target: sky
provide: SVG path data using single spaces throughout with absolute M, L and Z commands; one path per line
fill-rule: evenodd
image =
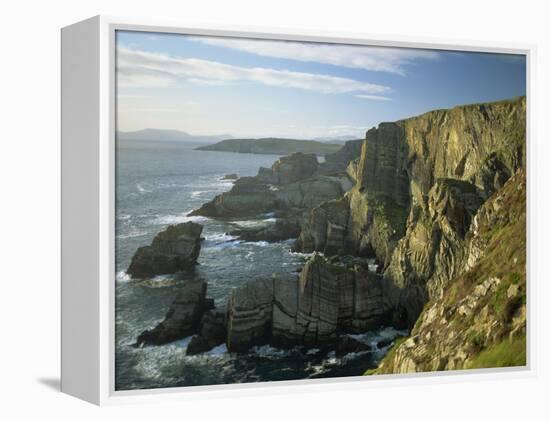
M 226 135 L 236 137 L 288 137 L 309 139 L 345 136 L 363 138 L 366 130 L 383 122 L 415 116 L 434 109 L 448 108 L 464 104 L 493 101 L 526 94 L 526 56 L 514 55 L 381 47 L 220 37 L 211 37 L 131 31 L 117 31 L 117 128 L 121 131 L 133 131 L 147 128 L 180 130 L 196 135 Z

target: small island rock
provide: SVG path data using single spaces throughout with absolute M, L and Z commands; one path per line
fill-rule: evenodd
M 201 246 L 201 235 L 203 226 L 192 222 L 184 223 L 170 226 L 165 230 L 159 233 L 153 240 L 151 245 L 142 247 L 137 250 L 133 257 L 127 272 L 132 278 L 144 278 L 162 274 L 171 274 L 189 268 L 195 264 L 199 255 Z

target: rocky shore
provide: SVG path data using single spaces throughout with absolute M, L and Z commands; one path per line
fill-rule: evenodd
M 232 188 L 190 214 L 222 219 L 253 218 L 270 212 L 277 221 L 268 227 L 236 230 L 230 233 L 247 241 L 278 241 L 295 239 L 294 250 L 313 254 L 297 276 L 254 279 L 231 291 L 224 309 L 216 309 L 206 297 L 206 282 L 189 280 L 160 324 L 138 336 L 138 345 L 152 345 L 193 335 L 187 353 L 199 353 L 225 342 L 230 352 L 245 352 L 255 345 L 316 348 L 342 353 L 364 351 L 365 346 L 346 335 L 385 326 L 412 329 L 411 337 L 395 345 L 375 372 L 391 373 L 475 367 L 491 350 L 506 341 L 525 343 L 525 97 L 511 100 L 435 111 L 392 123 L 383 123 L 368 131 L 364 141 L 352 141 L 320 163 L 315 155 L 298 153 L 280 158 L 271 168 L 260 168 L 257 176 L 236 178 Z M 199 254 L 201 227 L 170 227 L 149 245 L 138 250 L 127 272 L 133 276 L 169 273 L 194 265 Z M 485 363 L 494 366 L 505 364 L 521 365 L 523 352 L 517 360 Z

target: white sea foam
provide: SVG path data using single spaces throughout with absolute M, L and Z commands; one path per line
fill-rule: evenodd
M 289 254 L 294 255 L 292 256 L 307 258 L 311 257 L 314 254 L 312 253 L 305 253 L 299 252 L 289 251 Z
M 215 234 L 210 234 L 205 236 L 205 240 L 209 242 L 214 242 L 218 243 L 221 242 L 225 242 L 235 240 L 237 237 L 224 233 L 219 233 Z
M 208 193 L 207 191 L 199 190 L 191 192 L 191 197 L 193 198 L 197 198 L 206 193 Z
M 266 247 L 270 245 L 270 243 L 266 241 L 258 241 L 254 242 L 246 242 L 243 244 L 250 245 L 254 245 L 260 247 Z
M 225 343 L 220 345 L 213 348 L 205 354 L 214 357 L 220 357 L 228 354 L 228 350 L 226 345 Z
M 151 288 L 161 288 L 169 286 L 175 285 L 177 281 L 170 275 L 157 275 L 152 278 L 146 279 L 140 282 L 140 285 L 145 286 Z
M 229 241 L 218 243 L 210 247 L 211 248 L 217 250 L 223 250 L 229 248 L 235 248 L 243 244 L 243 240 L 235 240 L 233 241 Z
M 205 220 L 208 218 L 201 216 L 187 216 L 187 213 L 181 213 L 183 214 L 171 215 L 159 215 L 154 218 L 151 222 L 151 224 L 156 225 L 169 225 L 182 223 L 191 221 L 196 222 L 200 222 Z
M 258 356 L 265 358 L 272 359 L 276 359 L 290 356 L 290 355 L 297 350 L 293 349 L 285 350 L 273 347 L 269 345 L 265 345 L 261 346 L 256 346 L 251 348 L 249 352 Z
M 408 330 L 398 330 L 392 327 L 385 327 L 381 329 L 376 331 L 371 331 L 359 334 L 349 334 L 350 337 L 359 341 L 370 345 L 374 349 L 378 349 L 378 343 L 383 340 L 393 340 L 396 338 L 408 335 Z M 388 347 L 385 347 L 384 350 Z
M 153 190 L 149 190 L 143 187 L 141 184 L 137 183 L 136 186 L 137 190 L 141 193 L 151 193 L 152 191 Z
M 120 234 L 116 237 L 119 239 L 125 239 L 139 237 L 149 234 L 145 231 L 142 231 L 134 230 L 130 232 L 125 234 Z
M 117 282 L 129 282 L 131 279 L 130 275 L 129 275 L 124 271 L 118 271 L 115 278 Z
M 192 336 L 188 336 L 186 337 L 178 340 L 171 343 L 171 345 L 182 348 L 187 348 L 191 340 Z
M 243 228 L 247 228 L 260 227 L 266 226 L 276 222 L 276 218 L 269 218 L 265 219 L 256 219 L 252 220 L 234 221 L 233 223 L 239 227 Z

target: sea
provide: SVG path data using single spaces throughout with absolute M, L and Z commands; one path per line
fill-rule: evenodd
M 224 344 L 206 353 L 193 356 L 185 356 L 190 337 L 164 345 L 139 348 L 133 346 L 141 332 L 154 326 L 162 320 L 185 279 L 192 277 L 204 279 L 208 285 L 207 296 L 213 298 L 217 307 L 223 309 L 230 290 L 249 280 L 276 275 L 293 277 L 309 256 L 291 251 L 292 241 L 277 243 L 239 241 L 226 234 L 235 228 L 267 225 L 276 222 L 272 214 L 260 215 L 252 220 L 223 221 L 202 217 L 188 217 L 187 213 L 232 187 L 232 182 L 222 179 L 227 174 L 236 173 L 240 176 L 256 175 L 260 166 L 269 167 L 279 156 L 195 150 L 198 145 L 183 142 L 135 141 L 117 141 L 116 152 L 116 265 L 115 308 L 115 390 L 126 390 L 334 377 L 362 375 L 367 369 L 375 367 L 387 351 L 387 347 L 377 348 L 378 342 L 407 334 L 389 327 L 352 336 L 372 345 L 373 351 L 348 354 L 338 359 L 334 353 L 321 355 L 319 350 L 298 348 L 283 350 L 267 346 L 255 347 L 245 354 L 229 353 Z M 155 235 L 170 225 L 194 220 L 204 226 L 202 246 L 198 264 L 193 270 L 175 275 L 165 275 L 143 280 L 131 280 L 125 272 L 136 249 L 149 244 Z

